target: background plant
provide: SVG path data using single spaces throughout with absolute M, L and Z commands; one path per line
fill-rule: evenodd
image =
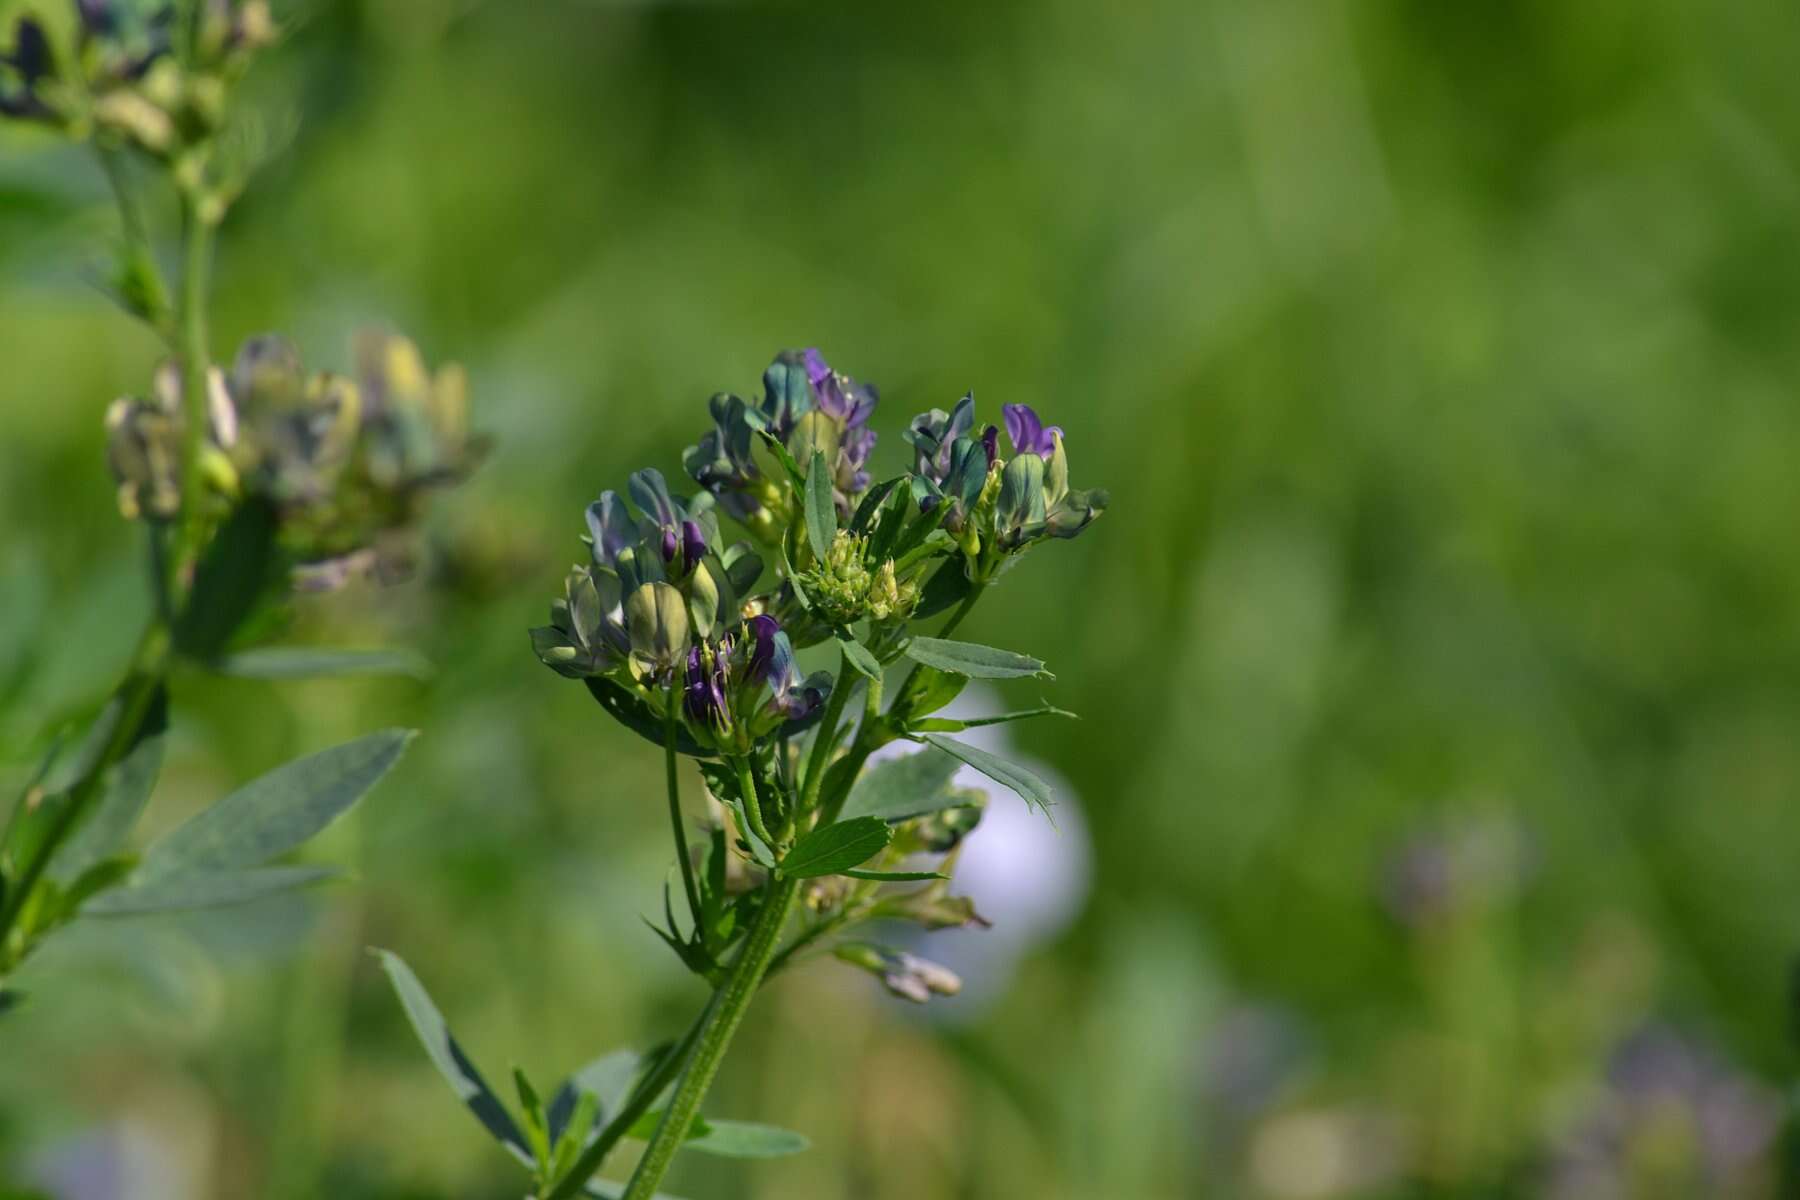
M 12 25 L 0 83 L 0 116 L 45 127 L 90 148 L 114 193 L 121 225 L 110 294 L 162 340 L 169 354 L 144 394 L 118 399 L 105 413 L 106 450 L 121 515 L 141 525 L 150 612 L 123 675 L 73 746 L 54 739 L 11 806 L 0 839 L 0 1007 L 17 1003 L 7 984 L 48 935 L 78 918 L 119 917 L 241 903 L 331 876 L 329 868 L 266 864 L 308 840 L 355 803 L 396 762 L 410 735 L 393 729 L 291 763 L 238 790 L 135 854 L 128 842 L 157 781 L 167 729 L 170 675 L 178 669 L 273 678 L 409 668 L 408 656 L 273 646 L 291 591 L 331 589 L 358 575 L 393 574 L 405 564 L 405 534 L 429 490 L 461 478 L 482 448 L 467 432 L 462 376 L 456 368 L 429 374 L 411 342 L 377 333 L 359 341 L 354 375 L 305 374 L 294 346 L 272 334 L 248 340 L 227 370 L 212 364 L 207 310 L 213 236 L 254 169 L 258 127 L 239 119 L 232 92 L 253 57 L 276 37 L 263 3 L 85 1 L 59 10 L 60 21 L 22 14 Z M 179 212 L 178 267 L 169 286 L 141 191 L 167 186 Z
M 1108 15 L 1065 0 L 905 6 L 330 3 L 309 8 L 240 86 L 300 118 L 221 230 L 213 317 L 220 354 L 273 327 L 329 362 L 373 313 L 466 361 L 496 452 L 427 529 L 439 564 L 369 604 L 331 595 L 298 609 L 295 640 L 417 646 L 439 667 L 429 689 L 402 677 L 275 684 L 223 678 L 182 694 L 152 827 L 288 758 L 393 723 L 431 731 L 321 854 L 366 868 L 360 885 L 271 900 L 232 919 L 76 924 L 31 961 L 47 989 L 83 944 L 112 962 L 191 940 L 174 995 L 124 974 L 7 1015 L 0 1064 L 0 1176 L 15 1179 L 156 1146 L 180 1196 L 512 1196 L 521 1176 L 445 1097 L 365 944 L 401 948 L 499 1088 L 509 1055 L 552 1082 L 609 1034 L 640 1047 L 674 1035 L 703 993 L 638 918 L 670 863 L 663 807 L 661 756 L 519 650 L 578 547 L 572 504 L 654 462 L 673 480 L 704 396 L 805 338 L 902 398 L 1025 400 L 1070 429 L 1081 478 L 1111 485 L 1116 510 L 1071 552 L 1038 554 L 952 636 L 1041 653 L 1082 722 L 1016 723 L 997 750 L 1058 781 L 1058 847 L 1091 846 L 1091 878 L 1056 925 L 950 1003 L 913 1007 L 830 962 L 786 973 L 740 1033 L 709 1109 L 807 1132 L 809 1152 L 758 1164 L 681 1154 L 667 1190 L 690 1196 L 956 1197 L 1008 1190 L 1050 1196 L 1543 1195 L 1546 1169 L 1580 1143 L 1588 1170 L 1636 1170 L 1674 1194 L 1766 1195 L 1778 1156 L 1755 1137 L 1706 1183 L 1689 1100 L 1627 1071 L 1647 1023 L 1709 1047 L 1753 1096 L 1792 1077 L 1781 997 L 1791 950 L 1794 749 L 1787 690 L 1798 574 L 1791 553 L 1795 242 L 1786 167 L 1798 142 L 1784 11 L 1777 5 L 1347 6 L 1153 0 Z M 93 430 L 97 402 L 146 389 L 162 347 L 119 320 L 77 267 L 117 218 L 89 156 L 9 122 L 0 148 L 0 528 L 0 741 L 15 779 L 33 766 L 26 731 L 112 683 L 143 618 L 140 529 L 118 519 Z M 1044 824 L 999 795 L 957 868 L 997 928 L 932 934 L 927 955 L 957 964 L 1021 927 L 973 872 L 1004 815 Z M 1635 1095 L 1664 1119 L 1633 1123 L 1636 1157 L 1606 1159 L 1593 1129 Z M 885 416 L 876 479 L 911 461 Z M 992 704 L 1027 707 L 1042 685 L 1000 680 Z

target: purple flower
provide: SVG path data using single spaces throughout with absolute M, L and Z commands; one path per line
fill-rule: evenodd
M 776 636 L 780 631 L 780 624 L 773 616 L 762 614 L 750 619 L 747 623 L 750 635 L 755 640 L 747 665 L 747 677 L 751 683 L 759 683 L 768 678 L 776 650 Z
M 938 408 L 914 417 L 903 437 L 916 449 L 915 472 L 940 485 L 944 484 L 951 470 L 954 444 L 974 427 L 974 397 L 971 393 L 963 395 L 949 414 Z
M 702 560 L 707 552 L 707 542 L 704 532 L 698 523 L 689 518 L 681 522 L 681 544 L 684 561 L 691 568 Z
M 998 455 L 997 441 L 999 432 L 996 426 L 990 425 L 986 426 L 982 434 L 981 443 L 990 467 L 997 461 Z
M 1055 451 L 1055 439 L 1063 434 L 1059 426 L 1044 426 L 1036 413 L 1029 405 L 1002 405 L 1002 411 L 1008 434 L 1016 453 L 1034 453 L 1047 461 Z
M 808 348 L 804 353 L 804 363 L 816 404 L 820 410 L 852 429 L 864 426 L 876 406 L 878 394 L 872 385 L 857 384 L 851 377 L 834 372 L 816 348 Z
M 719 729 L 728 723 L 728 712 L 725 692 L 729 657 L 729 639 L 716 650 L 703 651 L 699 644 L 690 648 L 687 658 L 683 701 L 686 715 L 693 724 Z

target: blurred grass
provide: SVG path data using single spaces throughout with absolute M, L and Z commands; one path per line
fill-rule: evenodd
M 412 3 L 310 5 L 252 90 L 292 135 L 223 231 L 216 347 L 279 327 L 317 363 L 343 365 L 351 328 L 379 317 L 469 367 L 496 458 L 438 514 L 436 570 L 406 587 L 306 607 L 302 636 L 416 646 L 439 665 L 431 682 L 180 683 L 173 758 L 150 818 L 155 828 L 287 756 L 394 722 L 426 731 L 402 769 L 321 853 L 360 865 L 357 884 L 253 918 L 99 930 L 42 963 L 42 1002 L 0 1026 L 0 1174 L 23 1179 L 80 1130 L 147 1129 L 205 1196 L 479 1197 L 516 1193 L 511 1168 L 441 1090 L 361 947 L 405 952 L 491 1075 L 515 1056 L 542 1082 L 619 1043 L 674 1033 L 700 998 L 641 925 L 665 868 L 655 755 L 530 659 L 525 638 L 578 546 L 580 506 L 644 462 L 674 473 L 715 389 L 750 390 L 773 349 L 810 343 L 883 390 L 881 461 L 898 465 L 904 419 L 973 388 L 985 412 L 1023 400 L 1066 427 L 1076 483 L 1111 487 L 1114 508 L 1082 541 L 1033 554 L 968 633 L 1046 655 L 1082 724 L 1018 734 L 1081 798 L 1096 847 L 1094 890 L 1076 927 L 1028 957 L 998 1004 L 950 1030 L 916 1022 L 856 980 L 817 967 L 771 989 L 720 1085 L 717 1111 L 794 1124 L 815 1139 L 808 1156 L 760 1166 L 683 1164 L 675 1188 L 697 1196 L 1773 1195 L 1777 1156 L 1766 1135 L 1721 1152 L 1717 1108 L 1650 1088 L 1680 1118 L 1654 1122 L 1608 1091 L 1623 1038 L 1653 1020 L 1713 1047 L 1755 1096 L 1792 1078 L 1785 982 L 1800 934 L 1791 860 L 1800 838 L 1800 561 L 1792 551 L 1800 437 L 1800 110 L 1793 7 L 1766 1 L 1449 5 L 1230 0 L 893 6 Z M 102 180 L 80 153 L 9 131 L 0 142 L 1 740 L 9 758 L 109 683 L 142 613 L 134 532 L 114 516 L 99 446 L 104 403 L 145 383 L 157 349 L 82 281 L 111 236 Z M 1615 1193 L 1560 1182 L 1594 1120 L 1619 1122 Z

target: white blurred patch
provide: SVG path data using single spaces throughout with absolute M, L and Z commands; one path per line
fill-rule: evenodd
M 953 892 L 969 895 L 993 927 L 934 931 L 903 929 L 888 938 L 902 948 L 947 966 L 963 978 L 963 991 L 955 999 L 934 1001 L 922 1011 L 935 1019 L 960 1022 L 976 1019 L 1006 992 L 1024 955 L 1056 937 L 1083 909 L 1091 887 L 1092 846 L 1079 800 L 1066 778 L 1015 749 L 1005 724 L 967 730 L 951 736 L 1026 766 L 1051 785 L 1055 825 L 1013 793 L 968 766 L 958 770 L 955 785 L 985 791 L 989 800 L 978 828 L 964 841 L 955 871 Z M 1006 711 L 994 689 L 973 684 L 939 716 L 967 719 Z M 897 741 L 876 752 L 871 761 L 917 752 L 918 746 Z

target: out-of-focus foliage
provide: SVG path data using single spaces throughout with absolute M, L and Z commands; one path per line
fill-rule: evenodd
M 880 383 L 895 410 L 1026 401 L 1078 436 L 1081 475 L 1112 487 L 1106 533 L 1010 573 L 1004 629 L 979 611 L 961 634 L 1047 652 L 1081 723 L 1013 726 L 1013 746 L 1067 779 L 1093 842 L 1093 888 L 1072 927 L 1023 953 L 1010 979 L 933 1005 L 963 1020 L 933 1028 L 826 967 L 779 979 L 752 1015 L 718 1089 L 720 1105 L 810 1133 L 808 1154 L 749 1168 L 684 1162 L 672 1186 L 690 1197 L 1772 1195 L 1779 1092 L 1793 1074 L 1786 982 L 1800 939 L 1793 864 L 1800 837 L 1800 560 L 1793 531 L 1800 506 L 1800 103 L 1791 8 L 1767 2 L 1522 4 L 1176 2 L 745 6 L 421 1 L 276 10 L 294 32 L 249 78 L 275 149 L 222 230 L 215 348 L 279 327 L 319 360 L 374 314 L 468 367 L 494 455 L 436 522 L 434 566 L 375 606 L 356 591 L 304 603 L 291 642 L 412 645 L 437 664 L 430 679 L 181 685 L 150 833 L 290 756 L 386 724 L 427 731 L 366 810 L 327 835 L 327 857 L 362 863 L 357 883 L 241 919 L 194 918 L 66 939 L 35 961 L 60 998 L 7 1015 L 0 1058 L 0 1177 L 74 1196 L 439 1198 L 504 1194 L 511 1168 L 442 1096 L 363 946 L 402 945 L 472 1054 L 532 1044 L 532 1073 L 674 1034 L 697 994 L 634 914 L 655 910 L 666 857 L 657 754 L 535 663 L 523 633 L 566 568 L 567 513 L 643 462 L 675 475 L 711 392 L 780 345 L 817 345 Z M 46 724 L 90 709 L 140 626 L 135 531 L 117 519 L 100 432 L 107 402 L 143 388 L 160 350 L 82 282 L 116 228 L 92 161 L 43 137 L 9 129 L 0 143 L 0 760 L 24 772 Z M 875 449 L 877 476 L 911 454 L 896 437 Z M 1039 701 L 1030 680 L 1001 685 L 1011 707 Z

